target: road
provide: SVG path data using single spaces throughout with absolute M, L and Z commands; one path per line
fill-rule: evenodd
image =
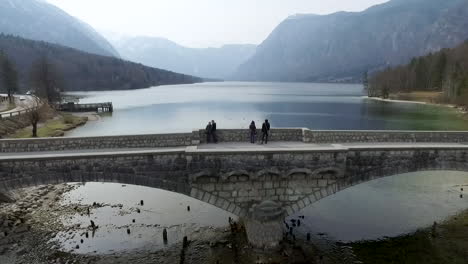
M 14 97 L 15 99 L 16 107 L 13 109 L 6 111 L 0 111 L 0 115 L 1 113 L 2 115 L 12 113 L 23 110 L 33 107 L 35 103 L 34 98 L 34 96 L 30 95 L 15 95 Z M 0 96 L 8 96 L 5 94 L 0 94 Z M 20 97 L 24 97 L 24 100 L 20 100 Z

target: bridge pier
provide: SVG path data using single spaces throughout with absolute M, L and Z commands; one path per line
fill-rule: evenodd
M 249 214 L 244 220 L 247 237 L 250 244 L 256 248 L 268 250 L 272 250 L 277 248 L 283 239 L 283 221 L 286 215 L 286 211 L 279 204 L 272 201 L 265 201 L 258 205 L 255 205 L 250 209 Z

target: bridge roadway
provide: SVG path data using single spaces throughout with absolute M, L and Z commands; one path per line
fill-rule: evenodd
M 148 148 L 123 148 L 101 149 L 84 149 L 61 151 L 40 151 L 0 153 L 0 160 L 42 159 L 55 158 L 75 157 L 100 156 L 138 154 L 165 153 L 197 152 L 202 153 L 222 153 L 229 152 L 233 153 L 240 152 L 257 152 L 261 153 L 270 152 L 290 152 L 312 151 L 355 150 L 364 149 L 368 150 L 377 149 L 396 149 L 400 150 L 405 149 L 445 149 L 447 148 L 468 149 L 468 144 L 462 143 L 351 143 L 329 144 L 317 144 L 298 142 L 274 142 L 266 144 L 257 144 L 233 142 L 234 143 L 224 142 L 217 144 L 202 144 L 195 146 Z

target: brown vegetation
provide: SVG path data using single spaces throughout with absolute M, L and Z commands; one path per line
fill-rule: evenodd
M 389 98 L 391 94 L 410 94 L 414 92 L 440 93 L 439 98 L 434 99 L 442 102 L 456 104 L 464 107 L 468 106 L 468 41 L 455 48 L 451 49 L 444 49 L 438 52 L 422 57 L 415 58 L 407 65 L 390 68 L 384 71 L 377 73 L 370 77 L 368 88 L 368 96 L 375 97 Z

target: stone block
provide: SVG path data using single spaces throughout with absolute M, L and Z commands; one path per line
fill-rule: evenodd
M 263 183 L 263 187 L 266 189 L 272 189 L 273 187 L 273 182 L 269 181 Z

